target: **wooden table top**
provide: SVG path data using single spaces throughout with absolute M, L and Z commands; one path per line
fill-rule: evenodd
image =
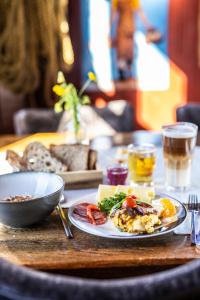
M 6 146 L 7 145 L 11 143 L 13 143 L 23 138 L 23 136 L 18 136 L 13 134 L 9 134 L 7 135 L 0 135 L 0 147 Z
M 93 270 L 104 270 L 104 278 L 107 272 L 113 268 L 118 268 L 121 270 L 125 268 L 140 269 L 150 268 L 151 271 L 154 268 L 168 268 L 182 264 L 194 259 L 200 258 L 200 250 L 196 247 L 190 245 L 190 237 L 170 234 L 155 238 L 135 241 L 125 240 L 112 240 L 94 236 L 84 233 L 72 226 L 72 230 L 74 234 L 74 239 L 67 240 L 59 217 L 55 211 L 54 213 L 41 223 L 30 228 L 24 229 L 13 229 L 0 225 L 0 257 L 5 258 L 15 263 L 37 269 L 57 271 L 65 271 L 72 275 L 72 270 L 76 270 L 78 275 L 83 274 L 82 271 L 86 272 L 90 269 L 90 276 L 96 276 Z M 0 137 L 0 146 L 4 145 L 12 140 L 11 135 L 10 138 Z M 116 277 L 116 272 L 113 270 L 112 277 Z M 13 136 L 13 140 L 18 139 Z
M 127 240 L 112 240 L 94 236 L 84 233 L 72 226 L 72 230 L 74 234 L 74 239 L 67 240 L 63 228 L 58 215 L 54 213 L 40 224 L 27 229 L 12 229 L 1 225 L 0 230 L 0 256 L 18 264 L 37 269 L 48 270 L 92 269 L 97 268 L 126 267 L 144 267 L 149 266 L 160 267 L 164 266 L 168 267 L 182 264 L 196 258 L 200 258 L 200 253 L 196 247 L 191 247 L 189 237 L 185 236 L 178 236 L 171 234 L 166 235 L 157 238 L 133 241 Z

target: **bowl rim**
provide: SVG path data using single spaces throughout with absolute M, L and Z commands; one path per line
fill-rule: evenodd
M 13 204 L 13 205 L 25 203 L 29 203 L 36 200 L 40 200 L 44 198 L 52 196 L 61 191 L 64 189 L 64 185 L 65 185 L 63 180 L 62 177 L 55 173 L 51 173 L 39 171 L 17 171 L 19 172 L 14 172 L 0 175 L 0 180 L 1 178 L 1 177 L 5 176 L 20 175 L 25 173 L 30 174 L 47 174 L 52 176 L 52 175 L 56 177 L 60 180 L 62 184 L 61 188 L 60 188 L 56 191 L 52 193 L 48 194 L 44 196 L 38 197 L 24 201 L 16 202 L 11 202 L 3 200 L 0 200 L 0 204 L 10 205 Z

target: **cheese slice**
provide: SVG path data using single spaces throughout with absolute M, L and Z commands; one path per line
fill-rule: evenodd
M 118 193 L 123 192 L 127 194 L 128 195 L 134 195 L 140 199 L 145 201 L 151 203 L 152 199 L 156 198 L 155 197 L 155 190 L 153 187 L 149 187 L 137 186 L 135 187 L 123 185 L 114 186 L 110 185 L 99 185 L 99 187 L 97 195 L 97 200 L 98 204 L 100 202 L 105 198 L 107 198 L 113 196 Z
M 150 204 L 155 197 L 155 191 L 154 187 L 149 187 L 137 186 L 135 187 L 134 188 L 134 193 L 139 199 L 149 202 Z
M 113 196 L 116 192 L 117 186 L 108 185 L 104 185 L 100 184 L 98 190 L 97 197 L 97 201 L 98 203 L 102 201 L 105 197 L 106 198 Z
M 130 186 L 122 185 L 118 185 L 116 188 L 116 193 L 118 193 L 123 192 L 127 194 L 127 195 L 134 194 L 134 188 Z
M 135 186 L 135 187 L 132 186 L 118 185 L 116 191 L 116 193 L 124 192 L 125 193 L 128 195 L 134 195 L 138 197 L 140 199 L 145 201 L 150 202 L 155 198 L 155 189 L 152 187 Z

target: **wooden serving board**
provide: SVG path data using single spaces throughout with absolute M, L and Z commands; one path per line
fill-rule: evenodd
M 66 172 L 58 174 L 62 177 L 65 183 L 65 189 L 71 189 L 92 188 L 97 187 L 103 180 L 103 172 L 100 170 L 88 170 L 86 171 Z M 57 133 L 37 133 L 39 134 L 34 134 L 26 137 L 18 141 L 2 147 L 0 148 L 0 152 L 2 154 L 8 150 L 13 150 L 19 153 L 22 153 L 28 144 L 36 141 L 41 142 L 44 146 L 49 147 L 50 144 L 58 144 L 67 143 L 69 140 L 69 134 Z
M 62 177 L 65 183 L 65 189 L 74 189 L 89 188 L 93 188 L 98 187 L 99 184 L 102 183 L 103 179 L 103 172 L 100 170 L 89 170 L 87 171 L 81 171 L 69 172 L 59 173 L 58 175 Z

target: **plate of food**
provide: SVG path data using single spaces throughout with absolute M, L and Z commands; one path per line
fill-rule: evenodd
M 167 195 L 156 195 L 150 188 L 150 191 L 135 188 L 128 186 L 118 186 L 100 185 L 97 194 L 90 195 L 81 199 L 69 208 L 68 215 L 72 224 L 81 230 L 94 235 L 107 238 L 120 239 L 139 239 L 158 236 L 171 232 L 181 225 L 186 218 L 187 214 L 187 211 L 184 205 L 179 201 Z

